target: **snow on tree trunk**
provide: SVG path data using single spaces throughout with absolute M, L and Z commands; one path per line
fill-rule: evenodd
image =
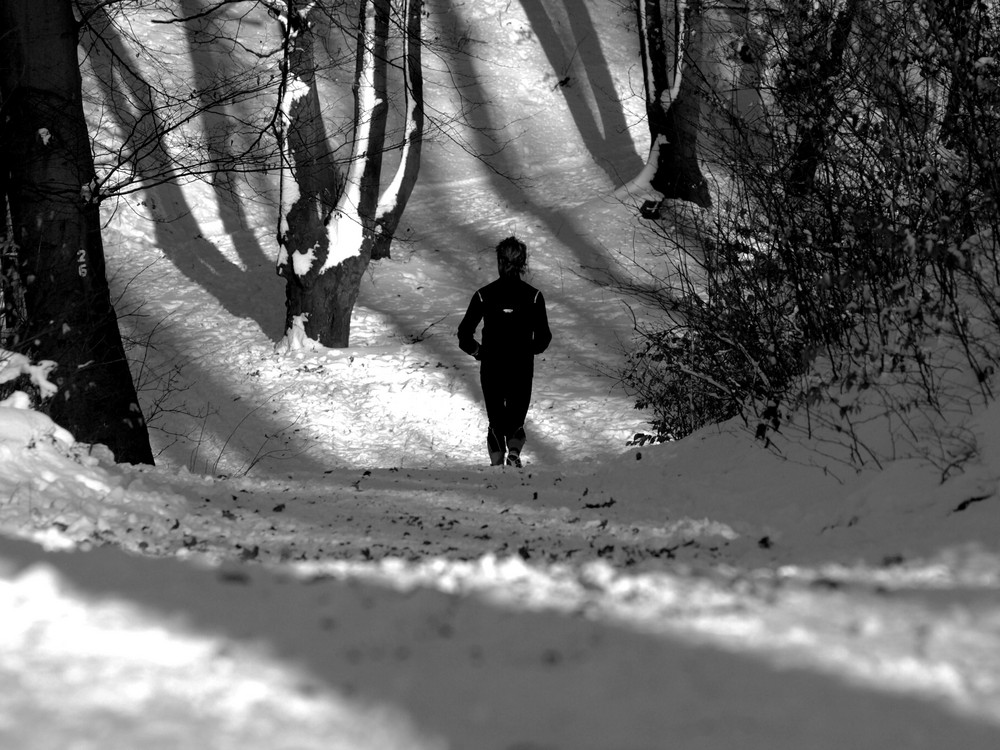
M 374 216 L 378 201 L 378 190 L 385 136 L 387 103 L 386 82 L 386 46 L 389 22 L 389 0 L 364 0 L 359 25 L 357 67 L 354 86 L 355 100 L 355 133 L 351 160 L 344 188 L 329 227 L 329 235 L 332 249 L 325 267 L 330 268 L 352 258 L 365 256 L 365 266 L 371 254 L 371 245 L 374 234 Z
M 280 104 L 279 140 L 283 157 L 282 165 L 278 271 L 286 280 L 286 335 L 282 346 L 291 349 L 310 341 L 329 347 L 346 347 L 349 343 L 351 316 L 363 274 L 370 261 L 385 128 L 385 49 L 389 19 L 389 0 L 362 0 L 358 25 L 358 53 L 354 85 L 354 134 L 351 159 L 344 184 L 339 186 L 336 165 L 325 132 L 316 84 L 309 16 L 316 4 L 291 1 L 281 19 L 285 35 L 285 57 Z
M 668 198 L 682 199 L 706 207 L 711 204 L 707 183 L 700 169 L 697 150 L 701 104 L 697 79 L 692 74 L 700 40 L 701 10 L 689 6 L 684 0 L 636 0 L 640 42 L 640 55 L 643 66 L 647 116 L 651 138 L 651 146 L 646 166 L 634 183 L 639 185 L 647 183 Z
M 77 28 L 71 4 L 62 0 L 6 0 L 0 4 L 0 28 L 4 29 L 4 41 L 0 48 L 0 92 L 5 116 L 0 124 L 0 154 L 14 241 L 18 244 L 18 275 L 24 282 L 24 301 L 27 320 L 21 325 L 14 347 L 35 359 L 58 362 L 53 378 L 60 391 L 45 404 L 49 415 L 83 442 L 107 444 L 119 462 L 153 463 L 149 439 L 127 363 L 106 278 L 95 171 L 82 105 L 81 80 L 77 52 Z
M 326 135 L 316 83 L 310 14 L 315 10 L 316 3 L 290 0 L 285 6 L 286 12 L 279 17 L 284 35 L 278 138 L 281 154 L 278 274 L 286 278 L 286 333 L 293 329 L 293 321 L 304 322 L 306 337 L 326 345 L 334 345 L 329 330 L 334 311 L 328 309 L 328 285 L 334 281 L 332 277 L 324 278 L 319 271 L 329 250 L 326 227 L 333 209 L 338 188 L 337 168 Z
M 390 245 L 417 179 L 420 161 L 424 120 L 421 41 L 422 0 L 403 0 L 401 14 L 406 27 L 403 36 L 403 89 L 405 117 L 402 151 L 394 176 L 381 195 L 376 211 L 372 259 L 390 258 Z

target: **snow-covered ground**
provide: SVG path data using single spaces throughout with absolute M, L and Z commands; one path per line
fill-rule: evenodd
M 459 30 L 474 50 L 466 64 L 487 107 L 475 114 L 481 125 L 504 124 L 512 140 L 494 162 L 504 179 L 443 138 L 429 147 L 393 259 L 374 265 L 364 282 L 349 350 L 280 353 L 284 290 L 273 271 L 273 212 L 223 204 L 204 184 L 158 188 L 119 205 L 104 234 L 125 332 L 135 339 L 143 404 L 152 418 L 157 468 L 114 466 L 100 448 L 72 447 L 43 420 L 0 408 L 0 748 L 142 748 L 642 750 L 665 748 L 996 748 L 1000 742 L 1000 411 L 988 409 L 975 422 L 982 458 L 945 483 L 932 468 L 905 461 L 862 475 L 804 460 L 790 441 L 783 460 L 762 448 L 738 422 L 707 430 L 675 444 L 626 448 L 644 418 L 609 377 L 630 334 L 633 316 L 618 297 L 587 279 L 611 257 L 642 249 L 643 233 L 629 200 L 614 198 L 615 187 L 639 170 L 645 145 L 634 48 L 623 18 L 598 1 L 546 11 L 501 0 L 433 6 L 432 22 Z M 474 289 L 494 278 L 493 245 L 511 232 L 528 242 L 532 282 L 544 290 L 555 340 L 538 364 L 524 470 L 483 468 L 485 420 L 475 362 L 458 351 L 454 331 Z

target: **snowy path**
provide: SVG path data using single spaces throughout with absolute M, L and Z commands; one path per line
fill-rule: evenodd
M 549 4 L 545 12 L 505 0 L 430 4 L 429 28 L 470 45 L 473 53 L 440 70 L 435 107 L 469 114 L 470 132 L 431 140 L 390 261 L 374 264 L 364 279 L 348 350 L 280 353 L 284 289 L 274 273 L 274 218 L 262 183 L 233 206 L 204 184 L 164 185 L 123 199 L 104 229 L 105 249 L 160 466 L 145 472 L 60 453 L 34 439 L 0 445 L 0 749 L 35 750 L 667 750 L 865 750 L 1000 747 L 1000 470 L 985 464 L 948 483 L 923 467 L 899 466 L 871 478 L 774 458 L 737 427 L 626 453 L 625 440 L 646 421 L 613 381 L 634 320 L 614 293 L 587 280 L 610 260 L 648 252 L 636 211 L 612 198 L 615 185 L 636 173 L 647 143 L 633 29 L 604 2 Z M 512 232 L 528 242 L 532 282 L 544 290 L 556 338 L 538 365 L 524 472 L 481 469 L 485 420 L 474 362 L 457 351 L 453 334 L 473 290 L 494 278 L 494 244 Z M 178 24 L 147 24 L 135 16 L 147 52 L 135 69 L 160 55 L 185 73 L 187 43 Z M 983 455 L 1000 455 L 1000 435 L 982 439 Z M 458 101 L 452 75 L 469 84 Z M 488 166 L 466 151 L 495 154 Z
M 0 702 L 0 736 L 4 746 L 46 749 L 80 738 L 79 747 L 178 747 L 194 737 L 211 748 L 579 748 L 639 750 L 667 747 L 674 736 L 684 748 L 988 748 L 1000 741 L 1000 599 L 996 576 L 984 578 L 970 568 L 941 587 L 930 562 L 912 568 L 731 568 L 725 561 L 750 559 L 745 545 L 762 531 L 746 524 L 676 517 L 652 524 L 644 499 L 656 486 L 634 470 L 632 486 L 622 483 L 621 462 L 539 470 L 333 470 L 320 477 L 215 480 L 160 471 L 104 474 L 99 467 L 75 468 L 78 485 L 61 488 L 50 465 L 44 502 L 37 494 L 31 521 L 51 543 L 67 536 L 115 543 L 88 552 L 48 553 L 22 542 L 0 541 L 5 626 L 0 670 L 19 687 Z M 30 482 L 20 482 L 0 514 L 9 529 L 23 512 Z M 86 657 L 72 652 L 74 642 L 87 642 Z M 27 476 L 46 476 L 37 466 L 24 468 Z
M 412 560 L 441 556 L 465 561 L 489 554 L 514 556 L 546 563 L 605 558 L 627 566 L 650 560 L 697 556 L 699 549 L 705 556 L 735 534 L 725 525 L 682 518 L 662 526 L 611 521 L 601 510 L 615 506 L 616 500 L 604 489 L 586 487 L 587 472 L 568 466 L 555 471 L 471 470 L 462 471 L 385 469 L 328 471 L 321 481 L 233 480 L 192 492 L 196 510 L 183 518 L 184 544 L 194 550 L 227 557 L 236 543 L 242 557 L 252 556 L 265 562 L 334 559 L 378 560 L 389 556 Z M 176 553 L 177 545 L 161 552 Z
M 142 611 L 141 617 L 94 608 L 89 620 L 34 621 L 16 657 L 34 665 L 20 672 L 23 693 L 4 709 L 6 746 L 30 748 L 69 746 L 162 748 L 198 745 L 215 748 L 333 748 L 437 747 L 436 737 L 455 748 L 577 748 L 641 750 L 680 745 L 686 748 L 994 748 L 1000 732 L 996 726 L 960 715 L 915 696 L 873 689 L 818 671 L 783 648 L 756 654 L 718 646 L 665 619 L 714 621 L 717 625 L 752 622 L 753 611 L 766 609 L 782 621 L 801 591 L 749 597 L 708 584 L 663 586 L 659 596 L 631 596 L 631 608 L 647 615 L 646 627 L 601 611 L 602 586 L 595 581 L 584 597 L 574 597 L 569 580 L 559 582 L 561 606 L 538 606 L 539 583 L 530 571 L 509 563 L 493 571 L 493 591 L 458 586 L 461 596 L 420 587 L 402 590 L 352 577 L 299 577 L 246 567 L 209 570 L 169 560 L 120 559 L 122 552 L 105 549 L 45 559 L 64 583 L 107 609 L 122 598 Z M 70 626 L 86 637 L 84 626 L 104 633 L 84 665 L 59 653 L 58 637 Z M 4 544 L 3 557 L 18 568 L 41 556 L 25 544 Z M 14 581 L 11 632 L 19 623 L 17 584 L 39 586 L 45 575 L 37 569 Z M 834 594 L 811 595 L 810 607 L 829 614 L 842 603 Z M 9 720 L 25 708 L 35 720 L 29 725 Z M 63 688 L 52 695 L 54 677 Z M 100 725 L 101 737 L 86 728 Z M 676 600 L 664 607 L 669 592 Z

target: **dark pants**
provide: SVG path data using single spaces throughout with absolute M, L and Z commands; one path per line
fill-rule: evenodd
M 530 401 L 533 375 L 533 358 L 523 362 L 483 362 L 480 375 L 489 424 L 487 439 L 488 449 L 492 457 L 498 453 L 502 455 L 506 450 L 518 455 L 525 441 L 524 424 Z

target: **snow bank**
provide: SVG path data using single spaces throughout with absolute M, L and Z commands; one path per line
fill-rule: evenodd
M 0 443 L 25 446 L 42 441 L 56 442 L 65 447 L 71 447 L 75 441 L 71 433 L 56 424 L 47 416 L 31 410 L 31 399 L 24 391 L 14 391 L 10 396 L 0 401 Z M 47 360 L 34 364 L 24 355 L 0 349 L 0 384 L 8 383 L 26 375 L 38 389 L 40 396 L 43 400 L 49 398 L 56 393 L 57 388 L 47 377 L 56 366 L 55 361 Z

